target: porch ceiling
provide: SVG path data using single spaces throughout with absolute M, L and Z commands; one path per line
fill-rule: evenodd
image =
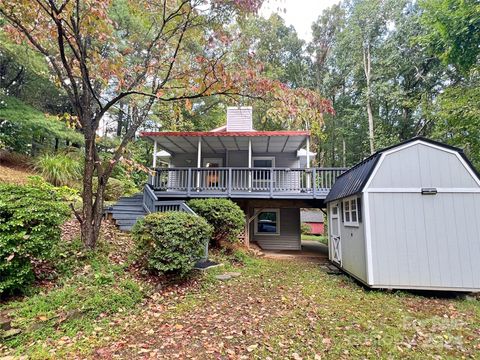
M 202 138 L 202 152 L 223 154 L 227 151 L 248 151 L 248 143 L 250 138 L 252 145 L 252 152 L 257 153 L 268 153 L 295 152 L 304 146 L 309 133 L 305 131 L 274 131 L 270 132 L 168 132 L 142 133 L 141 136 L 157 141 L 158 147 L 173 154 L 186 153 L 196 153 L 198 146 L 198 139 Z

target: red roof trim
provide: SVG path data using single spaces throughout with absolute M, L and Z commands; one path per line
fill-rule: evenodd
M 182 136 L 201 137 L 199 136 L 208 137 L 249 137 L 272 136 L 309 136 L 311 131 L 257 131 L 235 132 L 231 132 L 223 131 L 221 132 L 141 132 L 140 135 L 141 137 L 170 136 Z

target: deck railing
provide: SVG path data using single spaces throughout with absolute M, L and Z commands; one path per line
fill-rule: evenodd
M 344 172 L 346 168 L 227 168 L 190 168 L 179 167 L 175 168 L 157 168 L 150 182 L 155 191 L 161 191 L 179 193 L 186 193 L 187 196 L 197 192 L 217 193 L 225 196 L 236 195 L 243 193 L 270 193 L 271 197 L 277 194 L 314 193 L 326 193 L 333 185 L 337 177 Z

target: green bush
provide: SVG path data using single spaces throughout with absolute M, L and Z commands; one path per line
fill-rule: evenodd
M 212 239 L 214 246 L 220 246 L 223 241 L 231 243 L 234 243 L 238 241 L 238 237 L 245 228 L 245 215 L 239 206 L 230 200 L 226 199 L 193 199 L 188 202 L 188 206 L 199 215 L 205 218 L 214 228 Z
M 27 185 L 17 185 L 0 183 L 0 295 L 20 290 L 34 280 L 33 261 L 43 259 L 47 259 L 52 255 L 55 244 L 60 240 L 60 226 L 69 215 L 69 209 L 65 197 L 72 195 L 71 190 L 64 188 L 55 188 L 37 177 Z
M 38 157 L 35 162 L 35 168 L 45 180 L 56 186 L 70 186 L 81 178 L 82 169 L 82 165 L 81 163 L 74 154 L 68 154 L 60 153 L 52 155 L 50 154 L 45 154 Z
M 167 212 L 163 213 L 155 213 L 148 215 L 143 219 L 137 222 L 132 231 L 133 237 L 137 244 L 137 250 L 140 261 L 145 263 L 147 269 L 163 273 L 175 273 L 183 276 L 192 270 L 195 261 L 202 257 L 205 243 L 212 235 L 212 228 L 205 219 L 191 214 L 180 212 Z
M 311 233 L 311 228 L 308 224 L 304 223 L 301 223 L 301 234 L 306 235 Z
M 132 195 L 139 192 L 134 183 L 130 181 L 125 179 L 121 180 L 114 178 L 110 178 L 107 183 L 103 197 L 105 201 L 114 201 L 118 200 L 121 196 L 125 196 Z M 97 190 L 98 178 L 94 177 L 93 180 L 93 189 L 95 193 Z

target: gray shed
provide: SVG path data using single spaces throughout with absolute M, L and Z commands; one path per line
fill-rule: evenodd
M 379 151 L 339 176 L 326 199 L 329 221 L 329 259 L 343 270 L 372 288 L 413 289 L 463 291 L 480 291 L 480 176 L 460 149 L 423 138 L 416 138 Z

